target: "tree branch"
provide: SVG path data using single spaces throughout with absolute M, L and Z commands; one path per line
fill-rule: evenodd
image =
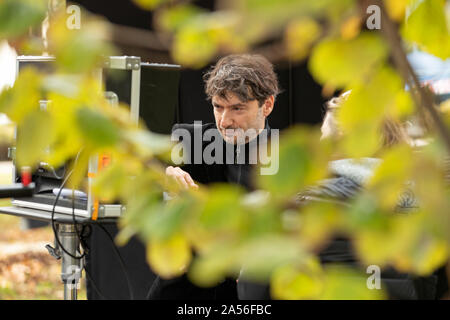
M 435 108 L 432 96 L 431 97 L 430 92 L 421 87 L 417 77 L 408 60 L 405 52 L 402 46 L 402 40 L 399 35 L 397 27 L 389 17 L 381 0 L 374 0 L 381 9 L 381 32 L 390 46 L 394 63 L 401 74 L 405 81 L 411 89 L 417 107 L 419 112 L 422 110 L 428 113 L 439 134 L 443 140 L 450 154 L 450 132 Z M 414 94 L 416 93 L 420 96 L 418 97 Z

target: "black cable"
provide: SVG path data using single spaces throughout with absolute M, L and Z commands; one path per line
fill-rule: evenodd
M 90 282 L 92 286 L 96 292 L 100 297 L 103 300 L 108 300 L 100 291 L 93 280 L 91 276 L 87 270 L 85 266 L 83 266 L 84 272 L 85 270 L 86 275 L 89 279 Z
M 63 188 L 67 182 L 74 170 L 72 169 L 62 183 L 60 187 L 57 195 L 54 202 L 52 210 L 51 219 L 51 223 L 55 238 L 58 245 L 62 250 L 66 254 L 75 259 L 80 260 L 86 256 L 86 251 L 83 245 L 84 243 L 78 229 L 78 225 L 75 218 L 75 210 L 74 193 L 74 189 L 72 189 L 72 218 L 76 233 L 79 240 L 80 244 L 83 249 L 83 253 L 78 257 L 73 255 L 66 250 L 63 246 L 59 239 L 56 229 L 54 216 L 57 203 L 61 194 Z M 130 296 L 130 300 L 134 300 L 134 296 L 132 286 L 129 275 L 126 269 L 125 264 L 121 255 L 116 246 L 112 237 L 106 229 L 99 223 L 99 226 L 107 235 L 110 240 L 118 259 L 125 276 Z M 84 265 L 83 268 L 84 269 L 95 290 L 99 295 L 102 299 L 106 299 L 104 295 L 100 293 L 92 278 L 85 267 Z M 81 149 L 75 160 L 75 164 L 76 163 L 81 152 Z
M 54 202 L 51 215 L 51 224 L 55 239 L 58 245 L 64 253 L 75 259 L 79 260 L 86 256 L 86 251 L 84 245 L 83 247 L 84 242 L 81 237 L 81 236 L 78 232 L 77 224 L 75 219 L 74 208 L 74 197 L 72 193 L 72 217 L 74 222 L 77 235 L 80 241 L 80 243 L 83 249 L 83 253 L 78 257 L 73 255 L 66 250 L 60 241 L 55 225 L 55 221 L 54 216 L 57 203 L 61 194 L 63 188 L 67 182 L 69 178 L 73 172 L 73 170 L 69 172 L 69 173 L 60 186 L 59 190 Z M 105 296 L 101 293 L 91 276 L 83 264 L 83 268 L 86 274 L 89 279 L 92 286 L 102 300 L 107 300 Z M 81 151 L 77 155 L 75 162 L 76 162 Z
M 159 275 L 157 275 L 154 280 L 149 289 L 146 295 L 146 300 L 150 300 L 150 297 L 152 293 L 158 285 L 160 280 L 161 279 Z
M 75 256 L 68 252 L 64 247 L 60 241 L 57 232 L 55 224 L 55 220 L 54 218 L 56 206 L 60 196 L 63 188 L 71 175 L 73 173 L 73 169 L 67 176 L 63 182 L 62 183 L 59 190 L 54 202 L 51 214 L 51 224 L 55 239 L 58 245 L 64 253 L 65 253 L 74 259 L 78 260 L 82 259 L 85 255 L 85 251 L 81 256 Z
M 99 224 L 98 226 L 104 231 L 110 240 L 114 250 L 119 260 L 119 262 L 124 273 L 126 279 L 127 285 L 129 292 L 130 300 L 134 300 L 134 297 L 133 290 L 130 278 L 125 266 L 125 264 L 121 255 L 115 243 L 113 238 L 103 225 Z
M 72 219 L 75 229 L 76 234 L 80 243 L 81 248 L 82 246 L 82 241 L 81 236 L 78 229 L 78 224 L 75 218 L 75 201 L 74 188 L 72 188 Z M 83 258 L 86 254 L 86 252 L 83 247 L 83 254 Z
M 84 224 L 82 225 L 81 234 L 81 238 L 80 243 L 84 251 L 88 254 L 90 249 L 88 245 L 87 239 L 91 236 L 92 230 L 91 226 L 88 224 Z M 84 231 L 87 229 L 89 231 Z

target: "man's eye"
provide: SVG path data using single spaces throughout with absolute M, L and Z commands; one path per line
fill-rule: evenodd
M 243 110 L 243 108 L 238 107 L 234 107 L 233 110 L 238 111 Z

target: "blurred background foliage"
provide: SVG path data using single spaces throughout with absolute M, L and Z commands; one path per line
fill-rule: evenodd
M 0 94 L 0 112 L 6 113 L 23 133 L 16 142 L 18 166 L 35 166 L 39 160 L 57 166 L 77 158 L 75 172 L 70 181 L 71 187 L 84 188 L 89 157 L 106 152 L 115 160 L 97 179 L 94 190 L 103 201 L 120 199 L 128 209 L 119 222 L 122 230 L 116 241 L 123 244 L 136 233 L 148 246 L 148 262 L 157 273 L 167 278 L 187 272 L 192 281 L 203 286 L 214 285 L 227 276 L 236 276 L 243 270 L 243 277 L 271 283 L 272 297 L 280 299 L 375 299 L 387 297 L 384 291 L 366 289 L 366 271 L 343 266 L 322 266 L 316 253 L 337 234 L 350 238 L 363 265 L 373 264 L 419 275 L 428 275 L 448 261 L 450 240 L 450 201 L 448 185 L 444 181 L 445 171 L 444 160 L 449 151 L 444 134 L 431 128 L 427 132 L 428 144 L 418 149 L 404 143 L 388 149 L 380 149 L 380 129 L 386 116 L 402 122 L 416 115 L 422 101 L 413 97 L 418 88 L 405 92 L 405 75 L 390 57 L 394 47 L 384 35 L 386 31 L 365 29 L 368 2 L 353 0 L 239 0 L 216 1 L 216 10 L 211 12 L 197 7 L 194 1 L 134 0 L 142 8 L 156 11 L 155 25 L 159 33 L 170 40 L 172 57 L 183 66 L 201 68 L 217 57 L 231 52 L 246 52 L 267 42 L 273 43 L 277 57 L 294 62 L 308 57 L 309 68 L 315 79 L 325 86 L 324 95 L 340 90 L 353 90 L 337 114 L 344 133 L 340 139 L 319 141 L 320 133 L 317 127 L 291 128 L 281 135 L 278 170 L 277 174 L 257 177 L 258 191 L 248 193 L 234 185 L 218 185 L 185 191 L 165 178 L 163 164 L 154 159 L 166 159 L 171 146 L 170 138 L 149 132 L 141 122 L 137 127 L 129 118 L 127 106 L 112 108 L 103 97 L 103 89 L 95 74 L 105 56 L 114 54 L 107 21 L 83 11 L 81 28 L 70 30 L 66 27 L 67 14 L 60 6 L 50 6 L 46 0 L 2 0 L 0 4 L 0 37 L 29 55 L 47 52 L 56 57 L 57 71 L 50 76 L 32 68 L 21 73 L 13 86 Z M 450 58 L 449 19 L 445 12 L 443 0 L 387 0 L 374 2 L 384 8 L 398 30 L 406 47 L 417 47 L 442 59 Z M 331 202 L 317 202 L 302 206 L 291 205 L 297 193 L 329 176 L 326 164 L 332 159 L 374 157 L 382 159 L 373 176 L 349 206 Z M 420 204 L 414 212 L 397 214 L 396 203 L 408 182 L 414 182 L 414 192 Z M 47 44 L 39 43 L 29 30 L 40 25 L 44 18 L 48 21 Z M 46 96 L 52 102 L 47 110 L 41 110 L 36 102 Z M 162 202 L 162 191 L 178 195 L 173 201 Z M 448 103 L 439 108 L 449 128 Z

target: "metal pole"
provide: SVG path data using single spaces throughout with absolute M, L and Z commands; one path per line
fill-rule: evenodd
M 70 255 L 65 252 L 61 249 L 62 265 L 61 277 L 64 284 L 64 300 L 77 300 L 77 290 L 79 285 L 79 281 L 81 277 L 81 259 L 73 258 L 78 256 L 77 251 L 80 244 L 74 224 L 58 224 L 58 236 L 61 243 L 64 248 Z

